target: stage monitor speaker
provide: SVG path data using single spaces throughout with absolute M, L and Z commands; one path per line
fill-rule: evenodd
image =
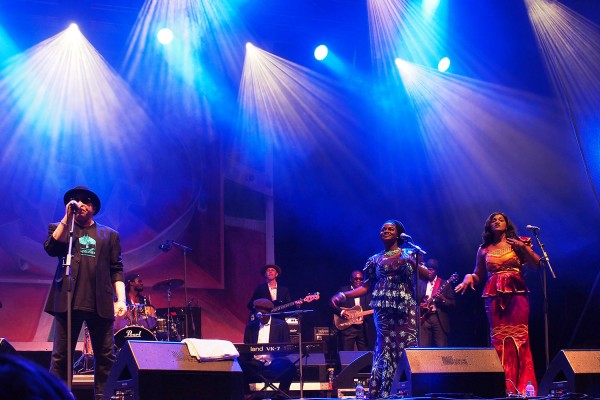
M 168 399 L 189 400 L 212 400 L 217 399 L 238 400 L 243 397 L 243 375 L 237 360 L 200 362 L 190 355 L 186 344 L 177 342 L 170 342 L 128 341 L 121 350 L 110 372 L 105 390 L 105 395 L 134 400 Z
M 306 382 L 327 382 L 327 365 L 326 358 L 324 353 L 310 353 L 303 358 L 302 366 L 303 368 L 303 380 Z M 290 354 L 287 356 L 292 362 L 296 363 L 299 357 L 299 354 Z
M 10 343 L 4 338 L 0 338 L 0 353 L 16 354 L 16 351 Z
M 366 354 L 372 358 L 373 351 L 339 351 L 339 358 L 341 370 L 347 367 L 353 362 L 358 359 L 362 358 Z M 368 356 L 367 359 L 368 361 Z
M 471 394 L 478 397 L 489 398 L 505 397 L 506 391 L 504 370 L 494 348 L 409 348 L 404 351 L 401 357 L 391 393 L 400 393 L 409 397 L 427 396 L 433 394 Z
M 566 384 L 560 385 L 560 391 L 579 393 L 595 397 L 600 397 L 600 350 L 561 350 L 553 359 L 548 368 L 539 386 L 539 395 L 545 396 L 551 394 L 557 382 L 566 381 Z
M 354 379 L 360 376 L 359 374 L 366 374 L 370 375 L 370 371 L 372 366 L 373 352 L 371 351 L 339 351 L 341 368 L 340 372 L 336 377 L 334 381 L 334 389 L 345 389 L 354 388 Z

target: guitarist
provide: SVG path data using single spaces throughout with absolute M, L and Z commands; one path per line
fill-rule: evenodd
M 354 324 L 342 330 L 337 330 L 338 344 L 338 349 L 346 351 L 351 351 L 355 350 L 364 351 L 373 350 L 375 341 L 373 315 L 362 316 L 363 324 Z M 370 309 L 369 305 L 371 298 L 370 292 L 364 295 L 354 298 L 347 298 L 338 304 L 339 308 L 333 308 L 333 312 L 342 319 L 349 319 L 351 315 L 352 311 L 344 310 L 344 308 L 350 309 L 358 305 L 365 311 Z M 351 273 L 350 285 L 342 286 L 338 291 L 345 292 L 361 286 L 364 280 L 364 276 L 361 270 L 356 270 Z
M 268 299 L 273 303 L 275 307 L 284 304 L 292 302 L 289 288 L 278 284 L 277 279 L 281 274 L 282 270 L 278 265 L 272 264 L 268 264 L 261 268 L 261 273 L 265 279 L 265 283 L 259 284 L 255 289 L 252 296 L 247 305 L 249 310 L 253 310 L 253 304 L 256 299 Z M 299 301 L 297 305 L 301 305 L 303 301 Z
M 451 283 L 449 284 L 438 276 L 438 263 L 436 259 L 429 259 L 424 263 L 430 273 L 430 277 L 426 284 L 423 280 L 419 280 L 419 293 L 424 294 L 420 301 L 421 307 L 421 326 L 420 347 L 448 347 L 448 335 L 450 331 L 450 324 L 448 312 L 455 306 L 455 302 L 454 291 Z M 422 308 L 432 296 L 436 296 L 434 300 L 429 302 L 430 308 Z M 444 288 L 442 292 L 438 292 L 440 288 Z

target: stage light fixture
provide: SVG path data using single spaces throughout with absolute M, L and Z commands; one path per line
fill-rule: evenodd
M 440 0 L 424 0 L 422 4 L 424 14 L 427 16 L 431 16 L 435 13 L 439 6 L 440 2 Z
M 81 36 L 81 33 L 79 29 L 77 24 L 73 23 L 71 23 L 65 32 L 67 38 L 74 40 Z
M 443 72 L 447 71 L 449 69 L 450 65 L 450 60 L 448 57 L 444 57 L 439 61 L 438 66 L 438 71 Z
M 251 53 L 255 48 L 255 47 L 251 42 L 247 42 L 246 45 L 246 51 L 247 53 Z
M 327 46 L 323 45 L 320 45 L 316 47 L 314 52 L 314 56 L 318 61 L 322 61 L 323 60 L 327 57 L 328 53 L 328 49 Z
M 401 74 L 409 72 L 411 68 L 410 64 L 406 61 L 400 58 L 396 58 L 395 60 L 395 64 Z
M 166 28 L 163 28 L 159 30 L 157 34 L 157 38 L 160 43 L 164 45 L 167 45 L 171 43 L 174 38 L 174 34 L 173 33 L 170 29 Z

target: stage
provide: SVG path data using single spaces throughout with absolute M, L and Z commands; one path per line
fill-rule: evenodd
M 128 393 L 123 399 L 151 400 L 158 396 L 162 398 L 235 400 L 244 398 L 242 372 L 236 359 L 200 362 L 191 356 L 186 345 L 180 342 L 159 342 L 130 340 L 121 350 L 111 371 L 106 389 L 111 396 Z M 506 396 L 504 372 L 494 348 L 411 348 L 405 350 L 398 365 L 397 375 L 392 388 L 393 398 L 446 399 L 495 399 L 514 398 L 520 396 Z M 372 352 L 340 352 L 337 366 L 329 368 L 322 354 L 314 353 L 302 363 L 303 377 L 302 392 L 298 375 L 291 385 L 289 395 L 294 399 L 354 398 L 354 385 L 359 380 L 367 389 L 371 364 Z M 600 398 L 600 350 L 562 350 L 553 359 L 542 378 L 538 380 L 538 398 Z M 34 361 L 44 367 L 48 367 L 52 344 L 48 342 L 29 343 L 15 342 L 13 346 L 18 355 Z M 72 389 L 77 400 L 93 400 L 93 374 L 74 374 Z M 263 390 L 265 383 L 250 383 L 253 399 L 269 398 L 276 393 L 271 387 Z M 78 344 L 75 359 L 82 353 Z M 329 373 L 334 368 L 331 381 Z

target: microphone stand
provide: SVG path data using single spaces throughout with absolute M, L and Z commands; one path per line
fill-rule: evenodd
M 183 254 L 184 274 L 184 287 L 185 319 L 185 338 L 189 338 L 189 316 L 192 314 L 189 302 L 188 303 L 187 284 L 187 253 L 193 250 L 189 247 L 174 241 L 170 241 L 170 245 L 171 244 L 178 247 L 182 250 Z M 194 332 L 195 334 L 195 327 L 193 327 Z
M 65 276 L 67 287 L 67 386 L 70 392 L 72 388 L 72 370 L 73 368 L 72 355 L 72 297 L 73 299 L 71 269 L 74 232 L 75 214 L 72 213 L 69 231 L 69 237 L 68 250 L 63 265 L 65 269 Z
M 415 296 L 416 310 L 416 347 L 419 347 L 420 342 L 421 330 L 421 313 L 419 303 L 420 299 L 419 280 L 419 256 L 420 254 L 424 255 L 427 254 L 422 248 L 415 244 L 411 240 L 412 238 L 408 238 L 404 240 L 413 250 L 413 254 L 415 254 L 415 263 L 416 267 L 414 277 Z
M 545 347 L 545 353 L 546 369 L 549 365 L 549 329 L 548 316 L 549 310 L 547 290 L 547 277 L 546 268 L 544 267 L 542 271 L 542 283 L 543 303 L 544 325 Z M 541 241 L 538 233 L 540 229 L 532 229 L 533 233 L 540 248 L 542 253 L 542 256 L 539 261 L 538 264 L 544 263 L 547 267 L 551 274 L 554 279 L 556 279 L 556 276 L 552 267 L 550 261 L 548 254 L 546 253 L 544 245 Z
M 299 340 L 298 345 L 299 343 L 299 377 L 300 395 L 300 399 L 303 399 L 303 386 L 304 382 L 303 375 L 303 360 L 302 337 L 302 325 L 301 321 L 304 313 L 315 311 L 313 310 L 296 310 L 294 311 L 283 312 L 279 312 L 268 314 L 271 315 L 293 315 L 297 316 L 298 322 Z

